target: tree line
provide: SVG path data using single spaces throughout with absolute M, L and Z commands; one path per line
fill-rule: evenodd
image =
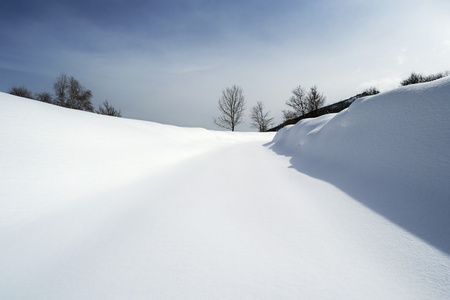
M 11 94 L 52 104 L 68 108 L 81 110 L 106 115 L 121 117 L 121 111 L 116 109 L 105 100 L 96 110 L 91 103 L 92 92 L 79 83 L 73 76 L 68 76 L 62 73 L 56 80 L 53 86 L 54 92 L 54 96 L 47 92 L 34 94 L 25 87 L 13 87 L 8 91 Z M 218 103 L 218 108 L 221 114 L 219 117 L 213 118 L 214 124 L 220 127 L 228 130 L 235 131 L 236 126 L 243 122 L 245 107 L 246 104 L 242 87 L 234 85 L 224 89 Z M 288 124 L 291 120 L 295 120 L 304 117 L 308 117 L 311 113 L 319 110 L 323 105 L 326 99 L 324 95 L 318 91 L 317 85 L 309 88 L 308 92 L 300 85 L 292 90 L 292 96 L 284 103 L 290 108 L 282 111 L 284 118 L 284 123 Z M 273 124 L 273 117 L 270 117 L 270 112 L 266 112 L 264 106 L 263 102 L 259 101 L 250 109 L 251 127 L 257 129 L 261 132 L 268 131 Z M 401 86 L 432 81 L 449 75 L 449 71 L 425 76 L 414 72 L 406 79 L 401 82 Z M 378 94 L 378 89 L 374 87 L 370 87 L 360 94 L 353 97 L 360 97 Z
M 77 80 L 72 76 L 67 76 L 66 74 L 62 73 L 56 80 L 53 86 L 54 91 L 54 95 L 47 92 L 33 94 L 32 92 L 23 86 L 10 88 L 9 93 L 14 95 L 64 107 L 74 109 L 106 115 L 112 116 L 121 117 L 121 111 L 116 109 L 106 100 L 95 110 L 91 100 L 92 96 L 92 92 L 86 88 Z

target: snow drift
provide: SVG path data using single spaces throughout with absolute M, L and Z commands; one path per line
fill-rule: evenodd
M 408 87 L 359 101 L 342 113 L 305 121 L 276 133 L 232 133 L 171 126 L 104 116 L 62 108 L 0 93 L 0 299 L 445 299 L 450 293 L 450 272 L 448 206 L 448 102 L 449 80 L 441 80 L 433 83 Z
M 8 207 L 20 207 L 24 208 L 19 215 L 16 210 L 4 210 L 0 212 L 0 224 L 15 224 L 17 217 L 28 222 L 39 217 L 39 212 L 60 206 L 64 206 L 74 200 L 100 192 L 130 185 L 144 177 L 158 174 L 185 160 L 219 147 L 245 139 L 246 134 L 233 135 L 225 132 L 214 132 L 198 128 L 183 128 L 149 122 L 111 117 L 64 108 L 6 94 L 1 94 L 2 114 L 0 118 L 0 137 L 2 141 L 1 156 L 1 182 L 3 187 L 9 187 L 2 191 L 2 203 Z M 44 199 L 48 205 L 44 206 L 37 199 Z M 25 182 L 33 185 L 24 186 Z
M 435 81 L 402 87 L 391 91 L 357 100 L 347 109 L 338 114 L 327 115 L 314 119 L 306 119 L 279 131 L 274 138 L 272 147 L 277 153 L 292 156 L 291 163 L 297 170 L 332 183 L 367 206 L 416 235 L 444 251 L 450 253 L 450 95 L 450 77 Z

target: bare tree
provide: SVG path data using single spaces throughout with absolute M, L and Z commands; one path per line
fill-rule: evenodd
M 54 83 L 55 99 L 55 104 L 61 106 L 66 107 L 67 95 L 66 96 L 69 86 L 69 80 L 66 74 L 62 73 L 57 79 L 58 80 Z
M 99 114 L 107 115 L 111 116 L 122 117 L 121 112 L 120 110 L 116 110 L 114 107 L 109 104 L 107 100 L 105 100 L 102 105 L 104 106 L 99 106 L 98 110 L 96 110 L 96 113 Z
M 39 101 L 47 103 L 53 103 L 53 99 L 51 94 L 47 92 L 45 92 L 41 93 L 35 94 L 34 98 Z
M 258 101 L 256 106 L 252 107 L 250 116 L 253 121 L 251 125 L 251 127 L 256 128 L 261 132 L 265 132 L 269 129 L 270 128 L 268 127 L 273 125 L 273 121 L 272 123 L 273 118 L 269 118 L 269 112 L 264 113 L 264 106 L 262 102 Z
M 299 115 L 293 111 L 287 110 L 282 110 L 284 118 L 284 121 L 290 120 L 295 118 Z
M 315 86 L 311 87 L 308 93 L 300 86 L 297 86 L 292 92 L 293 94 L 285 104 L 289 106 L 294 110 L 283 110 L 284 117 L 285 121 L 293 119 L 302 116 L 323 106 L 325 99 L 325 97 L 317 91 L 317 87 Z
M 297 86 L 292 92 L 293 94 L 286 103 L 286 105 L 290 106 L 293 110 L 284 110 L 282 111 L 284 115 L 285 120 L 288 120 L 306 114 L 308 111 L 308 106 L 306 100 L 306 93 L 304 89 L 300 86 Z
M 32 95 L 32 92 L 23 86 L 19 86 L 21 87 L 14 87 L 10 88 L 9 92 L 8 92 L 9 94 L 25 98 L 34 99 Z
M 323 96 L 323 94 L 319 93 L 316 86 L 312 86 L 314 87 L 311 87 L 309 92 L 306 98 L 308 111 L 309 112 L 316 110 L 323 106 L 323 105 L 325 101 L 326 97 Z
M 234 85 L 230 88 L 227 88 L 222 91 L 222 95 L 219 100 L 219 105 L 218 107 L 222 115 L 218 117 L 213 119 L 214 123 L 218 126 L 233 131 L 235 130 L 235 126 L 243 122 L 243 119 L 245 107 L 245 102 L 242 88 L 238 86 Z
M 94 108 L 91 101 L 92 95 L 91 91 L 86 89 L 73 77 L 68 78 L 66 74 L 61 74 L 57 79 L 54 85 L 55 95 L 55 104 L 65 107 L 75 109 L 87 111 L 94 112 Z

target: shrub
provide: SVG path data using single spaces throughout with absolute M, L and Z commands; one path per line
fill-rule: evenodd
M 420 83 L 433 81 L 447 76 L 450 74 L 447 70 L 446 72 L 434 74 L 427 76 L 421 75 L 423 74 L 418 74 L 414 72 L 411 73 L 410 77 L 409 77 L 401 82 L 402 87 L 403 86 Z
M 19 86 L 21 87 L 12 87 L 9 91 L 8 93 L 12 95 L 13 95 L 25 98 L 34 99 L 32 95 L 32 92 L 23 86 Z

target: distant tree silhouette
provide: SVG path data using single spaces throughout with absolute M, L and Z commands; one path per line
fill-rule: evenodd
M 57 80 L 54 84 L 55 100 L 55 104 L 61 106 L 65 107 L 68 96 L 67 96 L 69 84 L 67 75 L 65 74 L 61 74 L 57 79 Z
M 362 97 L 368 96 L 375 95 L 380 93 L 378 89 L 375 87 L 369 87 L 360 94 L 356 95 Z
M 65 107 L 75 109 L 91 112 L 94 112 L 94 108 L 91 101 L 92 95 L 91 91 L 86 89 L 73 77 L 69 77 L 63 73 L 57 79 L 54 85 L 55 97 L 55 104 Z
M 53 104 L 53 98 L 51 94 L 47 92 L 45 92 L 41 93 L 35 94 L 34 99 L 35 99 L 42 102 L 49 103 Z
M 98 114 L 113 116 L 118 117 L 122 117 L 121 112 L 120 110 L 116 110 L 114 107 L 109 104 L 107 100 L 105 100 L 102 105 L 104 106 L 99 106 L 98 110 L 94 111 Z
M 219 100 L 218 108 L 222 115 L 218 117 L 213 119 L 214 122 L 217 126 L 234 131 L 236 126 L 237 125 L 243 122 L 243 119 L 245 107 L 245 102 L 242 88 L 234 84 L 231 88 L 227 88 L 222 91 L 222 95 Z
M 284 119 L 287 120 L 295 118 L 305 114 L 308 112 L 308 106 L 306 100 L 306 92 L 300 85 L 293 90 L 292 91 L 293 95 L 287 100 L 285 104 L 292 108 L 294 110 L 283 110 Z
M 401 82 L 401 85 L 404 86 L 424 82 L 424 76 L 420 74 L 418 74 L 414 72 L 412 72 L 410 76 L 406 79 Z
M 447 70 L 446 72 L 434 74 L 426 76 L 414 72 L 413 71 L 409 77 L 401 82 L 401 86 L 406 86 L 408 85 L 420 83 L 433 81 L 447 76 L 450 74 Z
M 318 91 L 316 86 L 311 87 L 308 93 L 300 86 L 297 86 L 292 92 L 293 94 L 285 104 L 289 106 L 294 110 L 282 110 L 284 117 L 285 121 L 300 117 L 323 106 L 324 102 L 326 98 L 320 93 Z
M 269 112 L 264 113 L 264 106 L 262 102 L 258 101 L 256 106 L 252 107 L 250 116 L 253 122 L 252 121 L 251 127 L 256 128 L 261 132 L 266 132 L 269 128 L 269 127 L 273 125 L 272 118 L 269 117 Z
M 25 98 L 34 99 L 33 95 L 32 97 L 32 92 L 23 86 L 19 86 L 21 87 L 14 87 L 10 88 L 8 92 L 9 94 Z
M 314 111 L 318 109 L 323 106 L 324 103 L 326 98 L 322 95 L 324 94 L 319 93 L 316 86 L 312 86 L 306 98 L 308 112 Z

